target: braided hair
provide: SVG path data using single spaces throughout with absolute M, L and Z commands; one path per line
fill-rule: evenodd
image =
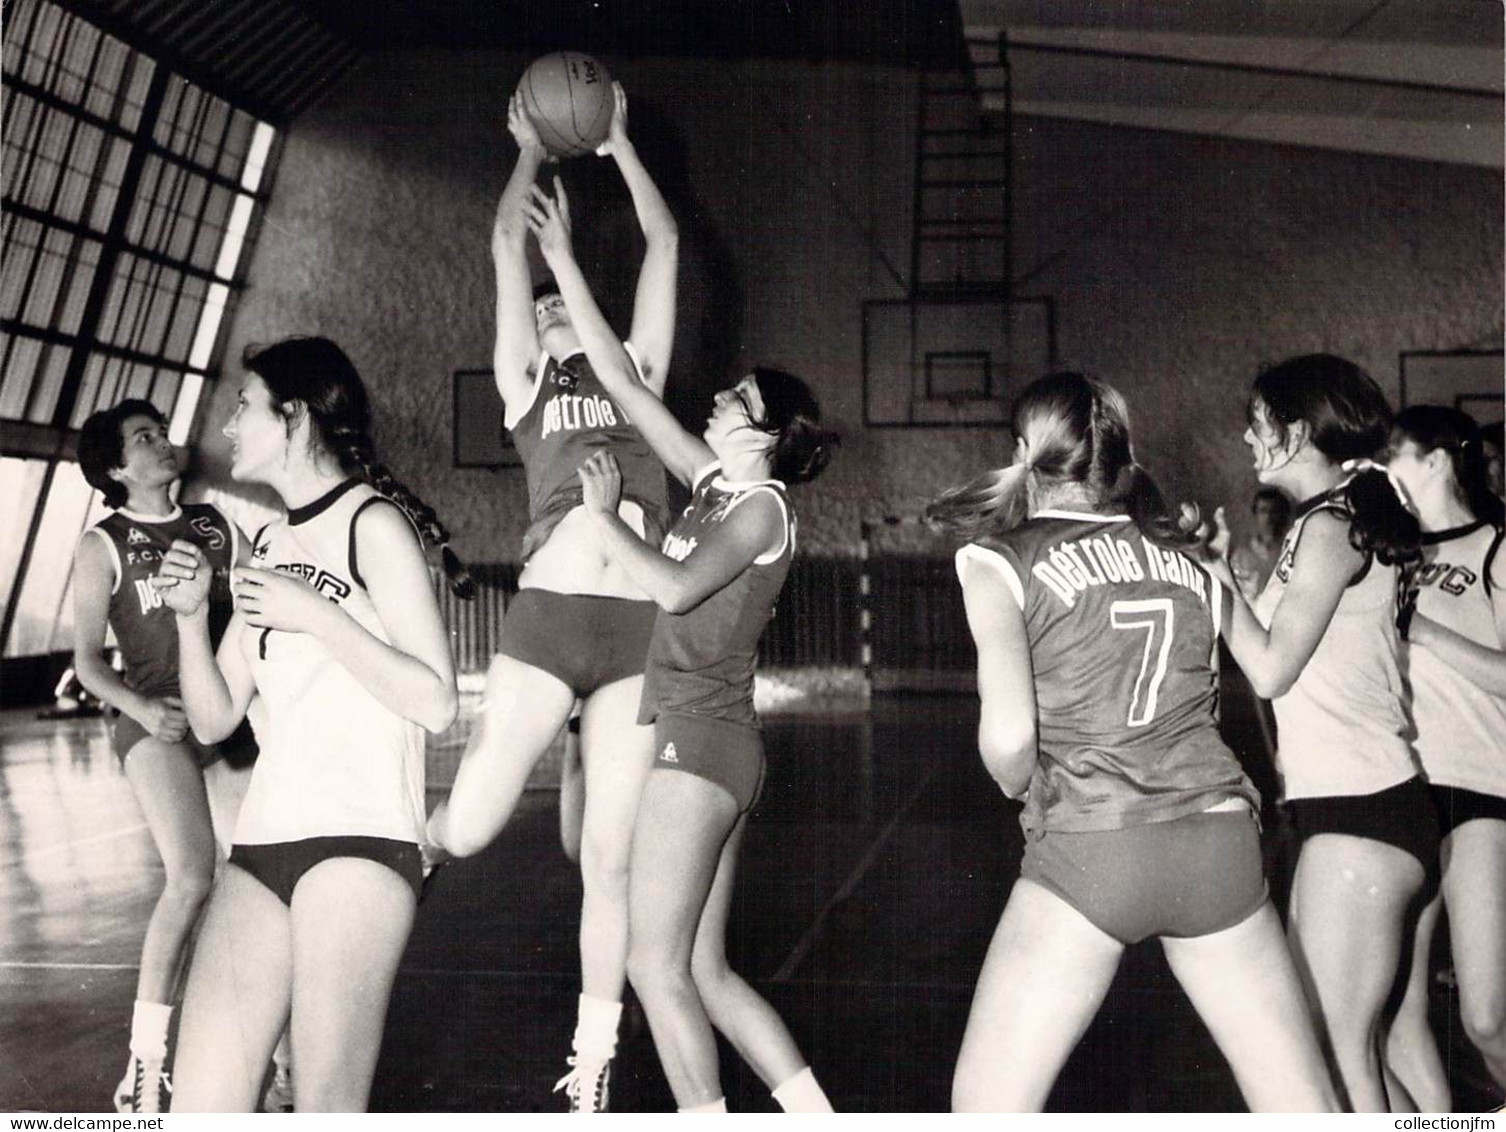
M 339 461 L 342 470 L 363 480 L 406 514 L 426 544 L 439 550 L 446 579 L 455 595 L 469 600 L 475 593 L 475 581 L 449 546 L 451 536 L 432 508 L 402 482 L 376 456 L 371 434 L 371 409 L 364 383 L 348 357 L 335 343 L 323 337 L 291 337 L 265 347 L 247 347 L 242 364 L 262 379 L 279 409 L 296 400 L 304 405 L 325 448 Z

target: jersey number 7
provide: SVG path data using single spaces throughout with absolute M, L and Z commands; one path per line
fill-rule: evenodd
M 1150 599 L 1114 601 L 1110 606 L 1111 624 L 1114 629 L 1143 632 L 1145 636 L 1139 672 L 1136 679 L 1127 718 L 1128 727 L 1146 726 L 1155 718 L 1158 691 L 1166 674 L 1174 625 L 1174 611 L 1171 598 Z

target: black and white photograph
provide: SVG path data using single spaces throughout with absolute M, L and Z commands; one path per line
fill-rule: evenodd
M 3 0 L 0 43 L 0 1112 L 14 1114 L 313 1113 L 1499 1113 L 1506 1105 L 1506 17 L 1500 0 Z

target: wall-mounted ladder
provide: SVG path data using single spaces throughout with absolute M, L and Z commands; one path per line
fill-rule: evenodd
M 966 59 L 956 69 L 923 71 L 918 87 L 911 298 L 1008 298 L 1010 275 L 1010 83 L 1003 36 L 968 40 Z

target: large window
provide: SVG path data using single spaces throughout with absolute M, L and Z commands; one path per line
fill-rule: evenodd
M 56 638 L 74 541 L 99 510 L 73 464 L 61 458 L 87 415 L 129 396 L 150 400 L 169 418 L 173 443 L 187 442 L 200 395 L 215 378 L 222 322 L 239 288 L 250 234 L 262 205 L 275 130 L 48 0 L 12 0 L 7 4 L 3 59 L 6 93 L 3 115 L 3 264 L 0 268 L 0 424 L 13 421 L 6 453 L 0 486 L 17 485 L 7 505 L 7 540 L 21 540 L 0 553 L 0 594 L 4 594 L 3 655 L 32 655 L 60 647 Z

